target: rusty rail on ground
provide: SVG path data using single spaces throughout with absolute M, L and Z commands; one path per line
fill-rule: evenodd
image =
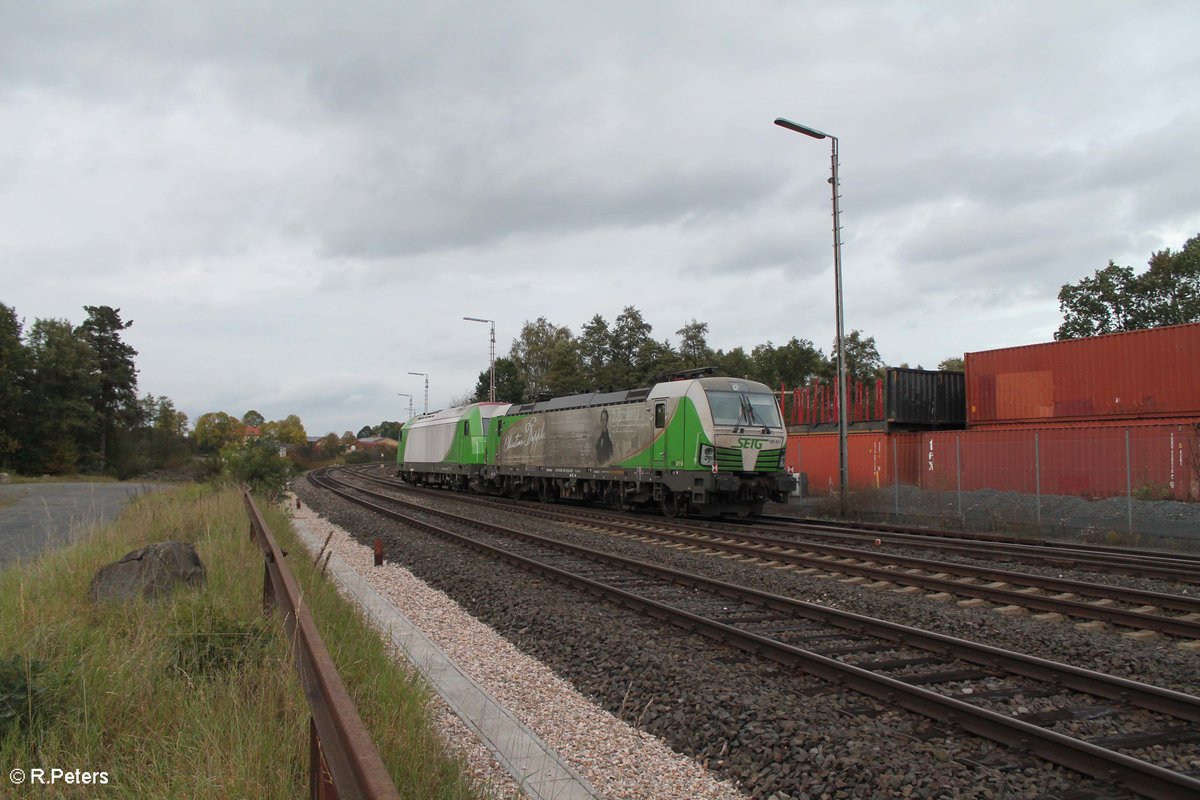
M 261 548 L 264 558 L 263 606 L 267 612 L 274 607 L 281 611 L 285 629 L 292 647 L 296 665 L 310 709 L 310 799 L 315 800 L 399 800 L 400 795 L 357 711 L 319 634 L 293 575 L 283 562 L 284 555 L 263 519 L 248 490 L 243 490 L 243 497 L 250 520 L 250 536 Z

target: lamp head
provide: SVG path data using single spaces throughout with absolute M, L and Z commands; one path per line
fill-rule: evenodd
M 824 139 L 829 137 L 829 135 L 815 129 L 804 126 L 784 118 L 775 118 L 774 124 L 787 129 L 818 139 Z

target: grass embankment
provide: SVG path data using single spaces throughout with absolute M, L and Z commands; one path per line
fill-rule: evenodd
M 293 798 L 307 795 L 309 715 L 278 615 L 264 619 L 261 610 L 263 561 L 248 537 L 248 521 L 238 491 L 191 487 L 139 497 L 119 520 L 72 547 L 48 553 L 29 567 L 0 571 L 0 796 L 103 796 L 141 798 Z M 312 566 L 282 512 L 260 504 L 314 613 L 321 633 L 403 796 L 415 798 L 473 798 L 478 796 L 460 763 L 447 755 L 428 725 L 424 690 L 396 666 L 381 641 Z M 179 589 L 166 601 L 92 606 L 86 593 L 97 568 L 142 545 L 165 540 L 192 541 L 207 569 L 206 589 Z M 107 786 L 12 786 L 9 772 L 15 768 L 108 773 Z

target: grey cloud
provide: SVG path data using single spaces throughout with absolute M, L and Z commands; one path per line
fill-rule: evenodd
M 583 154 L 577 163 L 518 164 L 510 171 L 502 164 L 485 164 L 460 151 L 458 161 L 451 152 L 443 155 L 434 180 L 409 182 L 398 172 L 381 184 L 400 188 L 366 187 L 338 198 L 337 206 L 313 210 L 312 217 L 330 255 L 376 257 L 416 254 L 445 248 L 479 246 L 512 236 L 561 235 L 570 231 L 612 227 L 632 228 L 678 222 L 683 218 L 727 213 L 729 209 L 754 203 L 770 188 L 767 176 L 717 166 L 707 171 L 691 171 L 676 163 L 650 167 L 644 172 L 612 162 L 606 176 Z
M 154 330 L 141 342 L 145 389 L 174 396 L 182 407 L 216 402 L 233 413 L 276 400 L 322 433 L 389 416 L 399 367 L 434 358 L 439 373 L 432 404 L 469 389 L 481 365 L 478 332 L 451 326 L 462 312 L 502 317 L 510 339 L 522 320 L 544 315 L 576 328 L 594 312 L 611 318 L 632 301 L 653 317 L 660 339 L 692 317 L 710 322 L 712 342 L 727 347 L 802 336 L 828 348 L 832 310 L 827 145 L 771 126 L 782 114 L 841 136 L 848 322 L 877 336 L 882 350 L 898 361 L 945 357 L 946 325 L 968 330 L 977 349 L 1052 328 L 1056 288 L 1114 259 L 1134 264 L 1200 227 L 1195 191 L 1200 131 L 1192 2 L 1161 2 L 1151 15 L 1120 2 L 979 4 L 883 2 L 870 5 L 752 0 L 736 7 L 705 2 L 558 4 L 250 2 L 159 5 L 115 0 L 105 3 L 37 2 L 0 4 L 0 216 L 10 224 L 0 239 L 0 259 L 27 267 L 1 298 L 27 317 L 69 315 L 84 303 L 111 302 Z M 210 350 L 219 345 L 261 365 L 262 383 L 214 391 L 228 379 Z M 306 345 L 311 370 L 337 383 L 329 392 L 304 382 L 283 353 L 314 329 L 326 335 Z M 726 287 L 736 279 L 769 290 L 754 294 L 754 331 Z M 670 305 L 640 290 L 648 274 L 670 288 Z M 118 267 L 122 279 L 105 285 L 86 276 Z M 176 312 L 160 318 L 137 307 L 151 301 Z M 345 405 L 358 396 L 375 397 L 376 407 Z

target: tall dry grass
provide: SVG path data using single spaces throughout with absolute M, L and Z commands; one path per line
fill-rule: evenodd
M 117 521 L 94 531 L 69 547 L 49 552 L 32 564 L 0 571 L 0 796 L 172 798 L 294 798 L 307 793 L 308 711 L 278 616 L 262 617 L 262 558 L 248 538 L 248 521 L 237 490 L 191 486 L 138 497 Z M 326 642 L 405 798 L 469 798 L 479 796 L 460 763 L 447 755 L 426 721 L 427 695 L 411 676 L 395 666 L 385 647 L 304 557 L 280 511 L 263 508 L 303 588 Z M 193 542 L 207 570 L 207 587 L 178 589 L 171 597 L 153 602 L 93 605 L 86 595 L 92 575 L 102 565 L 146 544 L 169 540 Z M 9 773 L 14 767 L 107 772 L 109 784 L 101 787 L 10 785 Z

